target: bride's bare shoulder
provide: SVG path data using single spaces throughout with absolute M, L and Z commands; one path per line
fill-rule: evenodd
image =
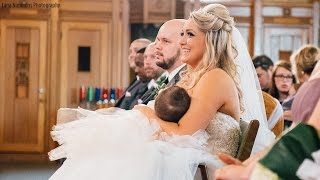
M 195 91 L 199 90 L 202 93 L 203 90 L 208 90 L 212 91 L 216 89 L 227 88 L 231 87 L 233 83 L 233 81 L 229 75 L 223 70 L 219 68 L 215 68 L 207 72 L 200 78 L 198 82 L 195 86 Z
M 222 81 L 222 82 L 228 79 L 229 81 L 230 79 L 230 78 L 228 74 L 223 70 L 219 68 L 214 68 L 216 69 L 213 69 L 207 72 L 202 76 L 200 80 L 205 81 L 213 81 L 217 82 L 218 81 Z

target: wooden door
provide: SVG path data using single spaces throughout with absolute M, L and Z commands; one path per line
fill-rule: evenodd
M 86 87 L 91 86 L 106 86 L 110 84 L 111 78 L 110 60 L 111 54 L 109 50 L 111 45 L 108 42 L 110 30 L 109 29 L 109 24 L 105 23 L 62 22 L 61 27 L 62 27 L 61 54 L 61 86 L 60 107 L 75 107 L 79 106 L 79 90 L 81 85 Z M 89 59 L 84 60 L 85 67 L 80 65 L 79 64 L 81 60 L 79 60 L 80 56 L 88 56 Z M 86 53 L 82 53 L 83 49 Z
M 0 151 L 11 152 L 42 152 L 44 149 L 45 116 L 46 90 L 46 61 L 47 57 L 46 53 L 47 49 L 47 25 L 45 21 L 19 20 L 1 20 L 1 32 L 0 87 Z

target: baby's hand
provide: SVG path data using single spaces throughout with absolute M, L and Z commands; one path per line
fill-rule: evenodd
M 149 107 L 145 105 L 137 105 L 132 109 L 137 110 L 138 110 L 144 114 L 149 120 L 149 121 L 153 119 L 156 119 L 157 117 L 155 114 L 154 110 Z
M 147 106 L 144 104 L 137 104 L 139 105 L 135 105 L 133 108 L 133 110 L 140 110 L 144 108 L 145 107 Z

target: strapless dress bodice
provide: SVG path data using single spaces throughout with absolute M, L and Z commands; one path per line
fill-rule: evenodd
M 217 112 L 215 116 L 211 121 L 206 129 L 206 130 L 210 137 L 208 141 L 208 150 L 213 154 L 221 153 L 225 153 L 231 155 L 235 157 L 240 143 L 240 127 L 239 122 L 230 116 L 220 112 Z

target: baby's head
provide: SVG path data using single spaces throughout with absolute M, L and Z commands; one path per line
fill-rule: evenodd
M 182 116 L 186 113 L 189 108 L 191 102 L 191 98 L 190 97 L 185 89 L 177 86 L 172 86 L 160 91 L 158 95 L 155 100 L 155 104 L 154 106 L 156 115 L 163 120 L 170 122 L 173 122 L 178 123 L 178 122 Z

